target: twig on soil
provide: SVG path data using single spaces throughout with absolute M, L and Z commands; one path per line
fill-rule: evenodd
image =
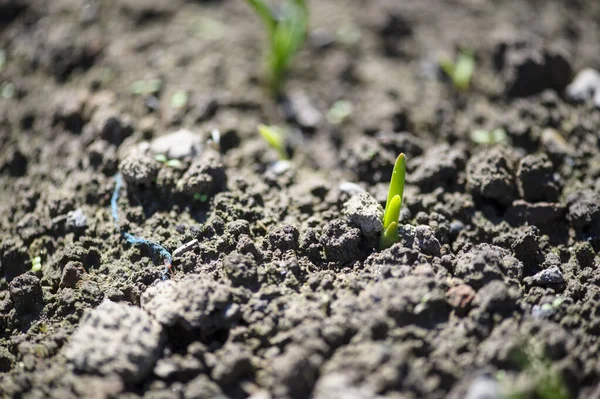
M 126 241 L 133 245 L 138 244 L 146 244 L 153 254 L 157 253 L 164 259 L 165 269 L 162 276 L 162 280 L 166 280 L 166 276 L 169 270 L 172 274 L 172 256 L 166 248 L 156 243 L 140 237 L 135 236 L 127 232 L 122 232 L 119 225 L 118 204 L 119 193 L 122 186 L 122 177 L 119 172 L 115 177 L 115 188 L 111 200 L 111 204 L 112 214 L 117 230 Z

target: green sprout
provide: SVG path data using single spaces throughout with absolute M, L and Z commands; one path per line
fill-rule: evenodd
M 287 0 L 283 5 L 279 13 L 275 13 L 271 7 L 263 0 L 247 0 L 250 5 L 262 20 L 267 31 L 270 47 L 266 58 L 266 62 L 268 73 L 268 84 L 270 89 L 274 95 L 280 94 L 286 74 L 289 69 L 292 59 L 302 46 L 306 38 L 308 29 L 308 9 L 305 0 Z
M 184 167 L 183 162 L 178 159 L 169 159 L 163 154 L 156 154 L 154 158 L 157 161 L 165 165 L 174 169 L 183 169 Z
M 327 112 L 327 120 L 332 124 L 336 125 L 340 124 L 353 113 L 353 106 L 351 102 L 346 100 L 337 100 Z
M 392 174 L 383 219 L 383 231 L 380 240 L 380 249 L 390 248 L 395 243 L 399 241 L 398 228 L 399 219 L 403 196 L 405 182 L 406 166 L 405 155 L 401 152 L 396 160 Z
M 39 256 L 37 256 L 31 259 L 32 266 L 31 271 L 35 273 L 37 273 L 41 271 L 42 267 L 41 261 L 41 257 Z
M 502 143 L 507 141 L 507 136 L 505 130 L 501 128 L 496 128 L 496 129 L 489 131 L 481 129 L 477 129 L 471 132 L 470 137 L 473 142 L 477 144 L 484 145 L 490 145 Z
M 268 144 L 278 152 L 280 159 L 285 160 L 289 159 L 288 153 L 286 149 L 286 135 L 284 131 L 280 128 L 276 126 L 267 126 L 262 124 L 258 126 L 258 130 L 259 134 L 263 137 Z
M 465 49 L 462 49 L 459 54 L 455 63 L 449 59 L 444 59 L 440 61 L 440 67 L 444 72 L 452 81 L 455 87 L 460 91 L 468 91 L 470 83 L 475 67 L 475 60 L 473 51 Z
M 152 79 L 148 80 L 136 80 L 131 84 L 129 89 L 132 94 L 137 95 L 146 95 L 155 94 L 161 91 L 162 87 L 162 81 L 159 79 Z

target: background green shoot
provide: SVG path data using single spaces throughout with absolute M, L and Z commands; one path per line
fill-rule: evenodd
M 267 32 L 269 43 L 269 49 L 266 58 L 268 86 L 274 96 L 281 94 L 282 87 L 293 57 L 303 45 L 307 35 L 308 27 L 308 9 L 305 0 L 288 0 L 283 4 L 279 13 L 275 13 L 269 5 L 263 0 L 247 0 L 252 7 L 262 20 Z

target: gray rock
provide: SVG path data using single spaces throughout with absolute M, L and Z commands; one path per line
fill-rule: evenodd
M 301 127 L 309 129 L 314 129 L 322 119 L 322 114 L 313 105 L 308 96 L 301 92 L 299 93 L 294 93 L 289 96 L 285 109 L 285 111 L 289 119 L 295 120 Z
M 233 303 L 231 287 L 196 275 L 187 277 L 176 282 L 170 280 L 151 287 L 145 291 L 141 298 L 141 307 L 162 324 L 168 326 L 180 325 L 187 330 L 202 329 L 204 333 L 210 333 L 210 331 L 224 326 L 228 321 L 227 311 Z
M 142 310 L 136 307 L 122 303 L 117 303 L 106 300 L 96 308 L 85 313 L 78 328 L 73 335 L 64 352 L 66 357 L 78 371 L 102 375 L 117 374 L 127 383 L 135 383 L 141 381 L 152 369 L 161 351 L 163 344 L 163 335 L 161 325 L 153 320 Z
M 359 194 L 354 195 L 347 201 L 344 204 L 342 213 L 346 216 L 348 221 L 361 229 L 362 234 L 368 237 L 374 237 L 379 235 L 383 229 L 383 220 L 384 208 L 368 193 L 364 192 Z
M 532 280 L 535 285 L 541 286 L 545 286 L 559 284 L 564 284 L 565 282 L 564 276 L 558 266 L 552 266 L 539 272 L 533 276 Z
M 502 389 L 500 383 L 494 379 L 490 377 L 481 376 L 477 378 L 472 382 L 467 391 L 465 399 L 500 399 L 502 396 Z
M 600 107 L 600 73 L 594 69 L 590 68 L 585 68 L 579 72 L 571 83 L 566 87 L 566 95 L 571 101 L 583 102 L 593 98 L 595 105 Z
M 365 192 L 364 188 L 363 188 L 359 185 L 355 183 L 347 181 L 345 181 L 339 184 L 339 190 L 350 195 L 354 195 Z
M 87 219 L 83 211 L 79 208 L 69 212 L 67 216 L 66 225 L 68 229 L 75 230 L 85 229 L 87 226 Z
M 187 157 L 193 157 L 201 153 L 203 149 L 203 141 L 200 135 L 193 132 L 187 129 L 181 129 L 169 134 L 155 138 L 150 144 L 151 151 L 155 154 L 162 154 L 171 159 L 181 159 Z

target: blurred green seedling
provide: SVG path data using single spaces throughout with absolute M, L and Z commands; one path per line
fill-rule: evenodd
M 341 124 L 345 120 L 352 114 L 353 110 L 353 106 L 351 102 L 346 100 L 338 100 L 330 108 L 327 113 L 327 119 L 331 124 L 336 125 Z
M 137 80 L 132 83 L 129 89 L 132 94 L 137 95 L 146 95 L 155 94 L 161 91 L 162 85 L 162 81 L 159 79 L 152 79 L 148 80 Z
M 279 127 L 275 126 L 268 126 L 262 124 L 258 126 L 258 132 L 269 145 L 278 152 L 280 159 L 285 160 L 289 159 L 289 157 L 286 146 L 287 140 L 287 135 L 283 129 Z
M 176 169 L 183 169 L 183 162 L 177 159 L 169 159 L 163 154 L 156 154 L 154 158 L 157 161 L 164 164 L 169 167 Z
M 32 266 L 31 271 L 35 273 L 37 273 L 41 271 L 42 267 L 41 258 L 40 256 L 36 256 L 31 259 Z
M 496 144 L 503 143 L 507 141 L 507 136 L 505 130 L 501 128 L 497 128 L 490 131 L 485 130 L 481 129 L 477 129 L 472 131 L 470 137 L 473 142 L 480 145 L 491 145 Z
M 293 58 L 305 42 L 308 29 L 308 8 L 305 0 L 286 0 L 277 13 L 263 0 L 246 0 L 260 18 L 267 32 L 269 45 L 266 55 L 267 77 L 268 85 L 273 95 L 279 95 Z
M 466 91 L 469 89 L 470 83 L 475 67 L 475 60 L 473 51 L 466 49 L 462 49 L 458 55 L 456 61 L 453 61 L 449 59 L 442 59 L 439 63 L 442 70 L 451 80 L 454 86 L 460 91 Z
M 380 249 L 390 248 L 395 243 L 399 241 L 398 227 L 400 212 L 401 208 L 405 183 L 406 165 L 405 155 L 401 152 L 396 160 L 392 174 L 383 219 L 383 231 L 380 240 Z

